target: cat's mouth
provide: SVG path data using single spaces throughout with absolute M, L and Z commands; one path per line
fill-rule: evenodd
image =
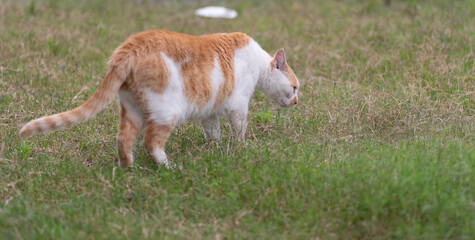
M 297 99 L 296 97 L 292 99 L 287 101 L 288 100 L 282 99 L 280 100 L 279 103 L 280 106 L 286 108 L 291 107 L 297 105 L 298 100 Z
M 286 101 L 282 99 L 282 100 L 279 101 L 279 105 L 284 108 L 287 108 L 291 106 L 290 102 Z

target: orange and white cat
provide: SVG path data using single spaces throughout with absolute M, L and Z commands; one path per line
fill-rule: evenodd
M 207 140 L 220 138 L 220 129 L 218 117 L 223 116 L 228 118 L 238 139 L 243 139 L 246 131 L 249 100 L 256 88 L 262 91 L 269 97 L 283 107 L 287 107 L 297 104 L 299 83 L 291 68 L 287 65 L 283 49 L 278 50 L 273 57 L 263 50 L 254 40 L 244 33 L 214 34 L 199 36 L 194 36 L 161 30 L 154 30 L 139 33 L 131 36 L 115 50 L 109 60 L 107 74 L 97 91 L 82 105 L 69 111 L 32 120 L 21 129 L 20 136 L 25 137 L 61 129 L 88 120 L 107 106 L 117 94 L 119 100 L 120 114 L 120 122 L 117 140 L 120 165 L 130 166 L 133 162 L 132 149 L 139 134 L 145 129 L 144 141 L 147 152 L 157 164 L 170 168 L 175 165 L 168 160 L 164 151 L 166 141 L 174 127 L 188 120 L 200 120 Z

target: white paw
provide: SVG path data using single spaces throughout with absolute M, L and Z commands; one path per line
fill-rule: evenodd
M 167 156 L 164 151 L 160 150 L 161 149 L 156 149 L 153 154 L 153 158 L 158 166 L 163 167 L 168 170 L 178 169 L 180 170 L 183 168 L 180 166 L 178 166 L 174 163 L 168 160 Z
M 167 159 L 166 162 L 162 165 L 166 168 L 164 169 L 171 170 L 176 168 L 176 164 L 172 162 L 169 162 Z
M 183 167 L 167 160 L 163 165 L 165 168 L 165 169 L 170 170 L 175 170 L 173 169 L 182 170 L 183 168 Z

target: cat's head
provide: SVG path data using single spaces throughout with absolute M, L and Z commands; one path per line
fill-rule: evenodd
M 282 107 L 290 107 L 296 105 L 298 101 L 298 96 L 299 82 L 296 76 L 291 68 L 287 64 L 284 50 L 280 48 L 275 54 L 271 61 L 270 66 L 270 80 L 272 87 L 271 91 L 268 92 L 269 97 L 279 104 Z

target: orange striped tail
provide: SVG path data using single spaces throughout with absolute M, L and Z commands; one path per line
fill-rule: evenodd
M 70 126 L 90 119 L 102 110 L 113 100 L 116 93 L 125 81 L 125 74 L 121 74 L 115 67 L 110 69 L 103 82 L 96 92 L 84 103 L 78 107 L 69 111 L 36 119 L 29 122 L 20 129 L 20 137 L 26 137 L 66 128 Z

